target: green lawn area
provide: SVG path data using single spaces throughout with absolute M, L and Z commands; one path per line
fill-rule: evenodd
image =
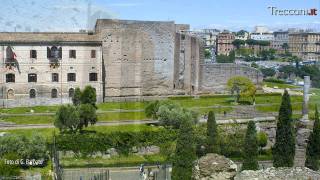
M 137 155 L 133 155 L 123 156 L 125 155 L 115 156 L 108 159 L 104 159 L 100 157 L 94 158 L 90 157 L 84 158 L 61 158 L 60 162 L 62 166 L 62 167 L 66 168 L 87 167 L 111 167 L 128 166 L 139 165 L 143 163 L 146 164 L 153 164 L 165 162 L 166 158 L 165 156 L 158 154 L 154 154 L 156 155 L 147 155 L 143 156 Z
M 24 107 L 8 108 L 9 109 L 4 108 L 0 108 L 0 113 L 17 114 L 19 114 L 30 113 L 32 109 L 34 112 L 35 113 L 49 113 L 56 112 L 59 106 L 36 106 L 34 107 Z
M 301 88 L 301 86 L 298 86 L 290 84 L 277 83 L 271 82 L 263 82 L 263 86 L 272 87 L 270 88 L 278 87 L 280 89 L 285 89 L 287 88 L 292 89 L 297 88 Z
M 220 113 L 232 111 L 234 104 L 233 105 L 234 97 L 229 95 L 212 95 L 210 96 L 201 96 L 198 98 L 194 98 L 189 96 L 175 97 L 170 97 L 171 100 L 178 103 L 186 108 L 190 108 L 196 111 L 200 114 L 208 113 L 209 110 L 213 110 L 217 113 Z M 111 121 L 134 120 L 143 120 L 147 119 L 143 111 L 135 112 L 105 112 L 103 111 L 122 110 L 143 110 L 148 103 L 149 102 L 143 101 L 145 102 L 110 102 L 98 104 L 98 121 L 102 122 Z M 0 120 L 8 122 L 12 122 L 18 124 L 52 124 L 54 120 L 54 115 L 42 115 L 40 116 L 15 116 L 7 117 L 3 116 Z M 281 94 L 256 94 L 256 104 L 268 104 L 265 106 L 257 106 L 257 109 L 264 112 L 277 112 L 281 101 Z M 55 113 L 58 107 L 59 106 L 37 106 L 35 107 L 20 107 L 8 109 L 0 109 L 0 113 L 16 114 L 29 113 L 31 109 L 34 110 L 34 113 Z M 317 94 L 310 97 L 310 109 L 314 108 L 315 103 L 320 102 L 320 89 L 313 89 L 312 92 Z M 291 101 L 293 104 L 293 109 L 301 111 L 301 105 L 296 105 L 297 102 L 302 103 L 302 96 L 291 96 Z M 241 101 L 252 101 L 252 98 L 242 98 Z M 218 107 L 220 106 L 230 106 L 228 107 Z M 216 107 L 209 107 L 214 106 Z
M 86 128 L 85 129 L 85 130 L 92 131 L 107 133 L 115 132 L 117 131 L 122 132 L 126 132 L 145 131 L 155 131 L 159 129 L 159 127 L 153 126 L 149 126 L 144 124 L 138 125 L 128 125 L 108 126 L 90 126 Z M 38 134 L 46 138 L 47 138 L 51 139 L 54 132 L 54 130 L 57 135 L 60 131 L 56 128 L 40 128 L 36 129 L 24 129 L 4 130 L 0 130 L 0 132 L 6 132 L 10 134 L 23 135 L 29 137 L 30 137 L 35 134 Z
M 142 120 L 147 119 L 144 112 L 143 111 L 141 112 L 110 112 L 99 114 L 98 115 L 98 121 L 100 122 L 109 121 L 113 121 L 130 120 Z
M 18 124 L 52 124 L 54 121 L 54 116 L 7 116 L 9 117 L 4 117 L 0 118 L 2 120 L 6 122 L 12 122 Z

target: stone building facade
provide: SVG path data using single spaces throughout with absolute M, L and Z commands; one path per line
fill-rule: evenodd
M 299 57 L 306 61 L 319 61 L 320 59 L 320 33 L 306 32 L 299 32 L 295 33 L 289 33 L 289 51 L 294 55 Z
M 217 37 L 217 55 L 229 55 L 230 51 L 234 50 L 234 47 L 232 43 L 235 39 L 235 35 L 233 33 L 227 32 L 221 32 L 223 33 L 219 33 Z
M 79 86 L 82 90 L 85 86 L 90 85 L 96 89 L 98 103 L 115 98 L 139 98 L 149 96 L 160 96 L 186 94 L 199 94 L 208 87 L 214 92 L 216 85 L 236 74 L 251 76 L 251 71 L 244 68 L 237 69 L 232 73 L 222 73 L 218 76 L 211 73 L 228 71 L 229 67 L 221 66 L 214 68 L 209 64 L 204 63 L 204 57 L 203 50 L 204 42 L 196 36 L 189 34 L 189 25 L 176 24 L 172 21 L 140 21 L 105 19 L 97 20 L 94 32 L 72 33 L 22 33 L 8 32 L 0 33 L 0 57 L 1 61 L 0 88 L 0 107 L 30 106 L 67 103 L 71 102 L 74 89 Z M 259 77 L 253 81 L 260 83 Z
M 286 50 L 287 50 L 284 44 L 287 44 L 288 46 L 289 40 L 289 35 L 288 31 L 275 31 L 274 33 L 273 31 L 274 38 L 272 42 L 271 43 L 272 48 L 277 50 L 283 52 Z

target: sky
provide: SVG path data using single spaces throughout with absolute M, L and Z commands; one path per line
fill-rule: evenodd
M 257 25 L 263 25 L 268 26 L 271 30 L 284 29 L 292 27 L 307 29 L 314 29 L 320 32 L 320 0 L 54 0 L 0 0 L 0 31 L 34 32 L 43 31 L 73 31 L 77 32 L 81 29 L 87 29 L 88 21 L 90 29 L 93 27 L 97 18 L 116 19 L 174 21 L 177 23 L 190 24 L 192 29 L 214 28 L 221 29 L 227 29 L 235 31 L 242 29 L 250 31 Z M 319 15 L 315 16 L 272 16 L 269 7 L 273 6 L 279 9 L 306 9 L 317 8 Z M 91 4 L 91 12 L 88 19 L 88 4 Z

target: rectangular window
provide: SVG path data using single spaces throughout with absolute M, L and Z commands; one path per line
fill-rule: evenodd
M 76 80 L 76 74 L 74 73 L 68 73 L 67 76 L 67 80 L 68 82 L 72 81 L 75 82 Z
M 32 74 L 28 74 L 28 82 L 37 82 L 37 74 L 36 74 L 30 73 Z
M 52 76 L 52 82 L 59 82 L 59 74 L 57 73 L 53 73 Z
M 6 81 L 7 83 L 11 82 L 15 82 L 15 74 L 6 74 Z
M 35 50 L 31 50 L 30 53 L 30 58 L 37 58 L 37 51 Z
M 76 58 L 76 50 L 69 50 L 69 58 Z
M 97 78 L 97 73 L 89 73 L 89 81 L 97 81 L 98 77 Z
M 91 50 L 91 58 L 96 58 L 96 50 Z

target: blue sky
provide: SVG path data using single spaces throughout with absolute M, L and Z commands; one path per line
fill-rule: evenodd
M 90 21 L 92 26 L 97 18 L 110 18 L 125 19 L 148 20 L 173 20 L 177 23 L 185 23 L 190 24 L 193 29 L 206 28 L 212 28 L 238 30 L 243 29 L 252 30 L 255 25 L 265 25 L 273 29 L 293 27 L 320 29 L 320 0 L 90 0 L 92 5 L 92 10 Z M 88 0 L 1 0 L 0 9 L 0 31 L 77 31 L 80 29 L 85 29 L 87 25 L 87 14 Z M 304 9 L 317 8 L 319 12 L 319 16 L 272 16 L 268 6 L 273 6 L 282 9 Z

